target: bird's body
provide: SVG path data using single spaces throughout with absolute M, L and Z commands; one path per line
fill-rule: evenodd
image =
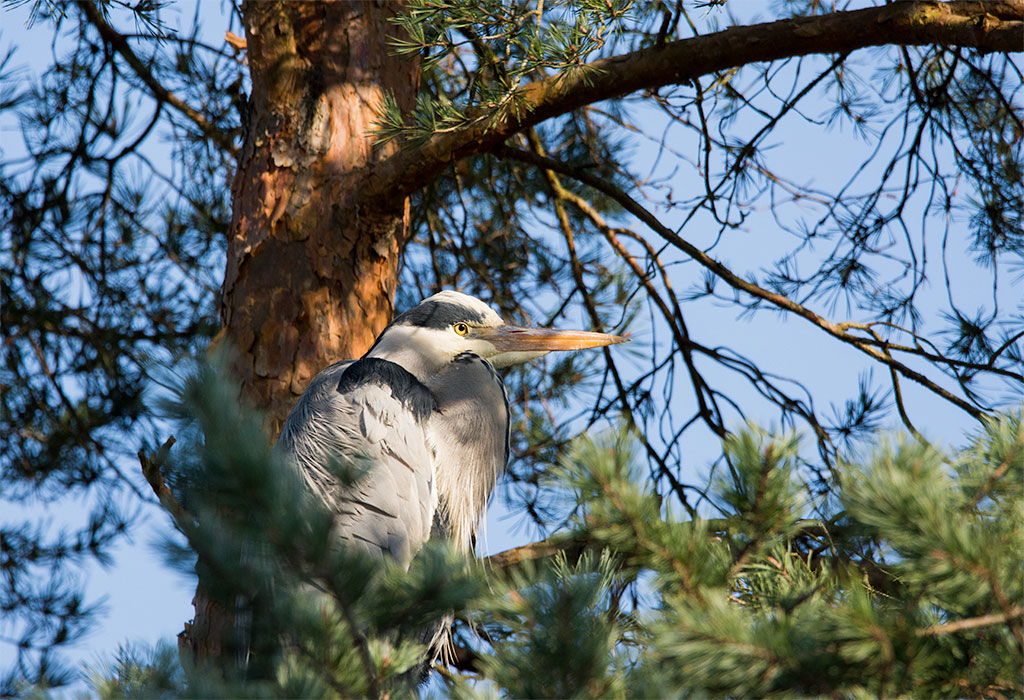
M 492 365 L 478 355 L 465 351 L 424 384 L 397 363 L 374 357 L 336 363 L 324 369 L 314 378 L 283 426 L 277 448 L 294 459 L 309 489 L 335 508 L 337 537 L 372 554 L 383 554 L 405 564 L 431 535 L 447 537 L 464 550 L 472 542 L 479 517 L 507 461 L 509 410 L 503 382 Z M 344 468 L 369 472 L 352 486 L 345 486 L 337 471 Z
M 621 342 L 625 338 L 581 331 L 556 331 L 508 326 L 488 305 L 467 295 L 446 290 L 393 319 L 363 358 L 334 363 L 316 374 L 282 426 L 275 450 L 299 473 L 310 494 L 323 502 L 333 516 L 330 534 L 345 547 L 395 561 L 405 568 L 429 538 L 446 538 L 465 553 L 471 549 L 490 493 L 504 470 L 509 456 L 509 403 L 503 382 L 496 369 L 523 362 L 555 350 L 572 350 Z M 250 626 L 274 591 L 260 590 L 239 604 L 238 624 L 245 668 L 269 669 L 273 649 L 253 649 Z M 426 625 L 418 631 L 429 652 L 417 667 L 407 672 L 407 678 L 421 680 L 433 658 L 444 649 L 450 618 Z M 310 596 L 326 595 L 317 581 L 309 581 Z
M 431 396 L 416 379 L 396 365 L 365 359 L 335 363 L 315 376 L 282 428 L 277 448 L 293 459 L 310 490 L 331 506 L 335 514 L 335 533 L 340 539 L 374 554 L 384 554 L 406 565 L 420 545 L 430 536 L 437 502 L 437 486 L 426 436 L 426 416 L 434 410 Z M 365 470 L 370 473 L 350 484 L 346 478 Z
M 463 551 L 470 550 L 490 493 L 505 468 L 509 453 L 509 404 L 503 383 L 495 368 L 523 362 L 555 350 L 571 350 L 622 342 L 621 337 L 582 331 L 558 331 L 508 326 L 485 302 L 457 292 L 445 290 L 395 318 L 361 360 L 337 362 L 321 371 L 312 381 L 285 422 L 276 447 L 299 470 L 310 490 L 328 504 L 335 515 L 337 537 L 348 545 L 407 564 L 429 537 L 446 537 Z M 340 478 L 346 467 L 363 473 L 357 480 Z

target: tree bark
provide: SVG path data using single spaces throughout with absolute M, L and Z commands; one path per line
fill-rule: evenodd
M 405 195 L 375 199 L 372 207 L 358 199 L 358 186 L 374 163 L 391 154 L 398 146 L 373 147 L 371 132 L 382 97 L 390 91 L 404 110 L 413 107 L 418 85 L 418 61 L 391 55 L 388 39 L 396 30 L 388 20 L 398 3 L 352 1 L 325 3 L 246 3 L 243 8 L 252 83 L 248 130 L 233 188 L 233 210 L 221 309 L 224 332 L 239 360 L 234 368 L 248 398 L 269 416 L 271 434 L 275 435 L 295 400 L 315 373 L 334 360 L 362 355 L 390 319 L 400 253 L 409 223 Z
M 221 308 L 222 330 L 217 340 L 228 345 L 244 398 L 267 415 L 268 436 L 274 438 L 292 406 L 316 372 L 333 361 L 362 355 L 391 318 L 400 254 L 408 228 L 408 202 L 404 194 L 376 198 L 371 206 L 360 200 L 358 184 L 377 161 L 392 154 L 398 146 L 374 147 L 371 132 L 383 96 L 390 92 L 404 111 L 413 107 L 418 86 L 419 60 L 392 55 L 387 37 L 397 30 L 387 19 L 400 9 L 400 3 L 353 0 L 334 2 L 268 2 L 261 0 L 242 5 L 252 86 L 246 134 L 232 191 L 233 209 Z M 183 652 L 199 663 L 227 661 L 238 651 L 232 610 L 206 596 L 201 573 L 195 603 L 195 619 L 178 638 Z

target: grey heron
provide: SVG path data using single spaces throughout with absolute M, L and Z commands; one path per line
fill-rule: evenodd
M 470 549 L 489 497 L 509 458 L 509 404 L 504 384 L 496 369 L 524 362 L 552 351 L 591 348 L 622 342 L 627 338 L 595 332 L 511 327 L 486 303 L 465 294 L 444 290 L 396 317 L 362 359 L 335 363 L 316 374 L 286 420 L 276 446 L 299 469 L 308 488 L 321 497 L 336 514 L 336 534 L 348 544 L 406 565 L 430 536 L 449 538 L 462 552 Z M 332 466 L 340 458 L 369 464 L 366 477 L 344 488 Z

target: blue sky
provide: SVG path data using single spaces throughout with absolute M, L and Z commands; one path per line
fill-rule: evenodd
M 169 520 L 157 507 L 147 507 L 131 540 L 120 545 L 110 569 L 92 565 L 83 574 L 88 581 L 87 594 L 93 600 L 104 600 L 103 622 L 76 647 L 76 659 L 86 662 L 109 661 L 120 643 L 172 640 L 192 614 L 190 603 L 195 581 L 167 568 L 154 544 L 169 531 Z M 801 319 L 766 313 L 752 319 L 740 316 L 737 310 L 708 299 L 686 305 L 691 332 L 706 344 L 739 347 L 776 372 L 795 374 L 815 391 L 816 402 L 838 401 L 855 393 L 859 376 L 869 365 L 861 353 L 823 337 L 822 333 Z M 808 129 L 795 119 L 784 121 L 768 141 L 774 154 L 785 154 L 777 167 L 795 179 L 829 190 L 844 180 L 873 145 L 840 128 Z M 766 210 L 724 239 L 715 249 L 715 256 L 730 263 L 736 270 L 758 271 L 793 241 L 779 230 Z M 44 25 L 25 29 L 29 6 L 0 10 L 0 54 L 13 44 L 18 49 L 14 63 L 38 75 L 52 59 L 50 28 Z M 942 444 L 956 444 L 971 419 L 953 407 L 933 400 L 917 384 L 903 382 L 907 402 L 921 432 Z M 519 513 L 511 513 L 497 497 L 489 513 L 486 542 L 491 552 L 528 542 L 536 533 Z M 650 109 L 639 108 L 634 114 L 647 124 L 655 142 L 638 138 L 633 140 L 632 161 L 635 172 L 646 173 L 657 159 L 657 140 L 663 132 L 663 118 Z M 979 288 L 973 265 L 954 262 L 955 288 L 975 304 L 985 304 L 992 291 Z M 706 435 L 687 444 L 688 468 L 697 482 L 719 449 Z M 219 45 L 229 24 L 218 3 L 202 3 L 203 32 L 208 43 Z M 41 511 L 36 505 L 28 511 L 57 523 L 76 520 L 87 511 L 87 503 L 67 503 L 57 513 Z M 698 266 L 679 257 L 671 275 L 678 289 L 699 279 Z M 699 245 L 709 244 L 717 230 L 699 218 L 686 228 L 687 236 Z M 700 186 L 697 172 L 673 172 L 672 185 L 683 192 Z M 16 125 L 0 122 L 0 137 L 8 154 L 16 150 Z M 166 15 L 170 25 L 189 26 L 192 15 L 190 3 L 177 12 Z M 681 378 L 671 401 L 679 401 L 679 411 L 690 411 L 688 390 Z M 755 2 L 730 2 L 730 10 L 740 12 L 761 7 Z M 833 320 L 863 320 L 854 312 L 848 318 L 841 309 L 828 314 Z M 692 146 L 680 132 L 678 145 L 669 131 L 669 144 L 692 150 Z M 751 416 L 770 424 L 773 414 L 766 409 Z M 7 647 L 0 645 L 0 668 L 8 666 Z M 966 237 L 966 222 L 954 222 L 954 232 Z M 937 307 L 945 290 L 939 284 L 932 292 Z M 662 212 L 666 224 L 678 223 L 678 214 Z M 651 174 L 658 177 L 670 175 L 663 164 Z M 854 60 L 871 62 L 871 54 L 865 51 Z M 719 377 L 725 389 L 736 380 Z M 19 512 L 7 511 L 7 517 L 19 517 Z M 749 128 L 756 130 L 760 123 L 752 121 Z M 741 395 L 745 388 L 732 386 Z

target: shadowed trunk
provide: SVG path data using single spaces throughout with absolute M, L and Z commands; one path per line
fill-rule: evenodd
M 383 95 L 392 92 L 403 111 L 413 106 L 418 85 L 419 61 L 390 55 L 388 37 L 397 31 L 387 18 L 400 8 L 399 3 L 354 1 L 328 3 L 248 2 L 243 7 L 252 89 L 248 110 L 247 133 L 233 187 L 233 210 L 223 291 L 221 339 L 237 358 L 233 367 L 245 398 L 267 416 L 268 436 L 273 440 L 294 402 L 317 371 L 335 360 L 362 355 L 391 318 L 400 253 L 408 225 L 408 199 L 361 201 L 357 193 L 377 162 L 396 147 L 374 148 L 371 133 Z M 195 600 L 195 619 L 180 636 L 182 652 L 201 663 L 215 662 L 219 656 L 240 654 L 232 612 L 207 597 L 203 561 L 196 564 L 200 580 Z

